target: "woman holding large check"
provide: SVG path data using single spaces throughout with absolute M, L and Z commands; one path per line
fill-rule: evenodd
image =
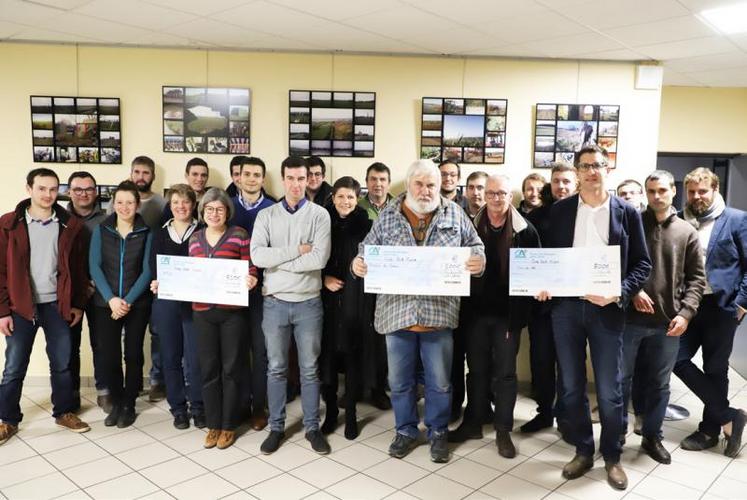
M 235 442 L 235 430 L 240 420 L 242 361 L 248 359 L 248 328 L 244 306 L 193 302 L 193 319 L 198 331 L 198 348 L 202 379 L 202 387 L 208 431 L 204 444 L 205 448 L 227 448 Z M 190 239 L 189 257 L 216 259 L 237 259 L 250 261 L 250 238 L 245 230 L 237 226 L 228 226 L 227 221 L 233 217 L 234 206 L 227 194 L 220 188 L 210 188 L 199 203 L 198 214 L 207 227 L 194 233 Z M 234 276 L 235 279 L 246 279 L 246 287 L 251 290 L 257 283 L 257 269 L 250 263 L 248 276 Z M 244 303 L 248 305 L 248 292 Z

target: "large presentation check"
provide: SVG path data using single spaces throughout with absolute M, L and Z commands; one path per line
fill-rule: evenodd
M 597 246 L 593 247 L 559 248 L 511 248 L 509 267 L 510 274 L 509 285 L 509 294 L 513 296 L 535 296 L 541 291 L 547 291 L 554 297 L 581 297 L 588 294 L 608 297 L 621 296 L 620 246 Z
M 249 272 L 249 264 L 248 260 L 210 258 L 201 258 L 163 255 L 157 254 L 158 298 L 170 300 L 216 304 L 244 306 L 248 306 L 248 291 L 246 285 L 246 278 Z
M 455 296 L 468 296 L 470 288 L 470 276 L 465 267 L 466 262 L 470 256 L 471 250 L 465 247 L 431 247 L 366 245 L 364 251 L 364 259 L 368 269 L 364 282 L 364 291 L 368 293 L 387 294 Z

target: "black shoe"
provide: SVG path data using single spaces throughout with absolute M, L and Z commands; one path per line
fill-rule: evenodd
M 385 392 L 381 391 L 373 391 L 371 395 L 371 404 L 376 408 L 380 410 L 388 410 L 392 408 L 391 401 L 389 397 Z
M 553 425 L 553 420 L 552 416 L 547 416 L 539 412 L 534 418 L 522 425 L 519 429 L 521 433 L 532 433 L 537 432 L 546 428 L 551 428 Z
M 396 433 L 395 437 L 391 443 L 388 450 L 389 455 L 395 458 L 401 459 L 408 455 L 417 445 L 417 439 L 398 433 Z
M 439 434 L 434 433 L 431 439 L 431 444 L 430 451 L 431 461 L 435 463 L 445 463 L 449 461 L 448 432 L 443 432 Z
M 511 438 L 509 431 L 496 431 L 496 438 L 495 440 L 499 455 L 505 458 L 509 458 L 510 459 L 516 457 L 516 450 Z
M 359 434 L 359 430 L 357 422 L 356 413 L 354 412 L 346 411 L 345 425 L 344 432 L 345 438 L 349 440 L 355 440 Z
M 326 414 L 325 419 L 321 427 L 321 432 L 326 435 L 333 433 L 337 427 L 338 423 L 339 410 L 335 407 L 327 406 L 327 410 Z
M 194 414 L 193 417 L 194 426 L 199 429 L 202 429 L 206 427 L 206 418 L 204 414 Z
M 700 431 L 696 431 L 685 438 L 681 442 L 682 449 L 692 451 L 701 451 L 716 446 L 718 443 L 718 436 L 710 436 Z
M 671 456 L 667 450 L 663 446 L 659 438 L 650 438 L 642 437 L 641 442 L 641 449 L 647 453 L 651 458 L 660 463 L 665 464 L 671 464 Z
M 460 443 L 474 439 L 482 439 L 483 437 L 482 427 L 463 421 L 457 428 L 452 431 L 449 431 L 448 436 L 448 442 L 453 443 Z
M 331 448 L 323 434 L 318 430 L 314 430 L 306 433 L 305 437 L 310 443 L 313 450 L 319 454 L 325 455 L 331 453 Z
M 149 392 L 148 398 L 149 402 L 157 402 L 162 400 L 166 398 L 166 392 L 164 384 L 156 384 L 151 386 Z
M 180 413 L 174 416 L 173 424 L 175 428 L 182 430 L 188 429 L 190 427 L 189 416 L 185 413 Z
M 270 431 L 269 435 L 266 438 L 261 445 L 260 450 L 263 454 L 267 455 L 273 453 L 278 450 L 279 447 L 285 436 L 284 432 L 278 431 Z
M 133 406 L 124 407 L 120 413 L 117 423 L 117 428 L 125 428 L 131 426 L 135 422 L 136 418 L 136 414 L 135 410 Z
M 119 419 L 120 414 L 122 410 L 118 405 L 113 405 L 110 410 L 109 414 L 107 416 L 104 421 L 105 426 L 110 427 L 116 426 Z
M 107 394 L 97 396 L 96 404 L 107 414 L 111 413 L 113 407 L 113 403 L 111 395 Z
M 740 410 L 732 421 L 731 435 L 726 436 L 726 447 L 724 453 L 725 456 L 732 458 L 736 457 L 739 453 L 742 442 L 742 437 L 745 426 L 747 423 L 747 415 L 744 411 Z

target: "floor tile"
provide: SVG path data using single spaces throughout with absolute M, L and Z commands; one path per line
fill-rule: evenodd
M 0 466 L 0 489 L 4 489 L 9 486 L 27 481 L 27 480 L 50 474 L 56 472 L 54 467 L 40 456 L 34 456 L 29 458 L 23 459 L 6 465 Z
M 336 497 L 324 491 L 320 490 L 313 494 L 304 498 L 304 500 L 337 500 L 338 497 Z
M 586 477 L 581 477 L 576 479 L 566 482 L 557 489 L 557 493 L 570 497 L 577 500 L 614 500 L 622 498 L 627 492 L 613 489 L 606 481 L 601 481 Z
M 329 458 L 345 465 L 357 471 L 363 471 L 389 458 L 387 454 L 365 445 L 357 443 L 340 450 L 334 450 L 329 456 Z
M 159 488 L 141 475 L 136 473 L 131 473 L 126 475 L 107 481 L 91 486 L 86 489 L 86 493 L 95 499 L 107 500 L 139 498 L 153 493 L 159 491 Z
M 159 442 L 151 442 L 150 444 L 118 453 L 116 457 L 134 470 L 139 470 L 177 458 L 179 454 L 171 448 Z
M 55 500 L 87 500 L 91 498 L 85 491 L 81 490 L 76 490 L 61 496 L 55 498 Z
M 79 486 L 84 489 L 90 486 L 128 474 L 132 472 L 130 468 L 120 461 L 113 457 L 108 457 L 93 462 L 73 467 L 65 470 L 65 474 Z
M 727 477 L 720 477 L 714 481 L 707 491 L 708 494 L 727 499 L 747 498 L 747 484 Z
M 162 443 L 180 453 L 185 455 L 196 451 L 204 449 L 203 443 L 205 439 L 206 433 L 200 430 L 191 431 L 185 432 L 173 437 L 161 440 Z
M 279 475 L 283 474 L 283 471 L 255 457 L 248 459 L 223 468 L 214 472 L 221 477 L 243 489 L 245 489 Z
M 561 470 L 554 466 L 536 459 L 530 458 L 509 471 L 511 475 L 525 480 L 550 490 L 553 490 L 566 481 L 562 476 Z
M 38 455 L 37 452 L 16 435 L 17 436 L 13 437 L 2 446 L 0 454 L 0 466 Z
M 635 486 L 632 491 L 637 494 L 650 498 L 658 500 L 690 500 L 698 499 L 703 493 L 703 492 L 686 487 L 674 482 L 663 479 L 653 476 L 648 476 Z
M 511 460 L 498 455 L 496 448 L 492 446 L 485 446 L 468 455 L 464 458 L 476 462 L 499 471 L 505 472 L 517 466 L 524 461 L 528 459 L 528 457 L 519 454 Z
M 291 471 L 292 475 L 320 489 L 323 489 L 329 486 L 355 474 L 356 471 L 346 466 L 325 457 L 319 459 L 301 466 Z
M 412 483 L 427 475 L 428 471 L 399 459 L 390 458 L 385 461 L 373 466 L 366 471 L 366 475 L 399 489 L 403 488 Z
M 658 465 L 650 474 L 650 475 L 678 483 L 684 486 L 702 491 L 708 489 L 713 482 L 718 476 L 721 471 L 696 467 L 680 462 L 675 462 L 668 465 Z
M 209 449 L 204 449 L 187 455 L 188 458 L 196 462 L 209 470 L 215 470 L 250 458 L 250 455 L 235 446 L 222 450 L 217 448 Z
M 536 500 L 542 498 L 551 492 L 546 489 L 524 480 L 504 473 L 503 475 L 492 481 L 483 487 L 481 491 L 496 498 L 500 498 L 504 500 Z
M 45 458 L 53 464 L 58 470 L 63 470 L 97 460 L 99 460 L 109 456 L 109 453 L 94 443 L 88 441 L 84 443 L 45 454 Z
M 430 500 L 450 500 L 456 498 L 461 498 L 471 493 L 473 489 L 436 474 L 431 474 L 404 488 L 404 491 L 417 497 Z
M 436 471 L 446 466 L 446 463 L 436 463 L 431 461 L 430 452 L 430 444 L 423 444 L 416 448 L 401 460 L 431 472 Z M 450 456 L 450 463 L 461 458 L 461 457 L 452 453 Z
M 456 460 L 436 472 L 439 475 L 464 485 L 473 489 L 478 489 L 497 477 L 501 473 L 493 469 L 469 460 Z
M 158 440 L 164 440 L 176 436 L 185 432 L 186 431 L 177 429 L 173 426 L 171 419 L 163 421 L 143 426 L 138 426 L 137 428 L 154 438 Z
M 31 499 L 38 500 L 55 498 L 75 491 L 79 488 L 59 471 L 45 476 L 37 477 L 22 483 L 11 486 L 2 490 L 3 494 L 8 500 L 23 499 Z
M 90 442 L 84 435 L 72 432 L 68 430 L 59 430 L 61 431 L 30 439 L 26 439 L 26 443 L 39 453 L 43 454 L 64 448 L 68 448 L 72 446 L 85 443 Z
M 260 459 L 284 471 L 288 471 L 317 459 L 321 456 L 316 453 L 293 443 L 284 442 L 281 446 L 278 451 L 270 455 L 259 455 Z
M 180 457 L 169 461 L 140 470 L 141 474 L 160 487 L 164 489 L 203 474 L 208 471 L 201 466 L 185 457 Z
M 318 490 L 315 487 L 290 475 L 283 475 L 268 480 L 253 486 L 247 490 L 252 495 L 262 500 L 274 500 L 278 499 L 291 500 L 300 499 L 310 495 Z
M 165 490 L 180 500 L 188 500 L 192 499 L 197 500 L 218 499 L 237 492 L 239 488 L 218 476 L 212 473 L 209 473 L 181 483 Z
M 97 444 L 112 454 L 117 454 L 131 449 L 140 447 L 153 442 L 153 438 L 138 429 L 131 428 L 125 432 L 116 434 L 96 440 Z
M 354 498 L 362 500 L 376 500 L 386 497 L 396 491 L 393 487 L 383 483 L 364 474 L 356 474 L 327 488 L 326 491 L 338 498 Z
M 557 443 L 546 448 L 532 457 L 538 460 L 562 469 L 563 466 L 574 458 L 575 454 L 575 450 L 563 447 Z

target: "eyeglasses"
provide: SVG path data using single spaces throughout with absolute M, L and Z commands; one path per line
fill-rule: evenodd
M 500 199 L 505 199 L 509 194 L 508 192 L 504 191 L 486 191 L 485 194 L 486 198 L 491 199 L 495 198 Z
M 444 172 L 440 174 L 442 178 L 458 178 L 460 174 L 456 173 Z
M 594 163 L 579 163 L 577 167 L 579 171 L 580 170 L 584 171 L 597 170 L 601 170 L 608 167 L 608 162 L 596 162 Z
M 95 187 L 90 187 L 88 188 L 74 188 L 70 190 L 72 193 L 79 196 L 84 194 L 89 195 L 93 194 L 97 191 Z
M 205 214 L 213 214 L 222 215 L 226 213 L 226 208 L 224 207 L 216 207 L 207 206 L 204 210 Z

